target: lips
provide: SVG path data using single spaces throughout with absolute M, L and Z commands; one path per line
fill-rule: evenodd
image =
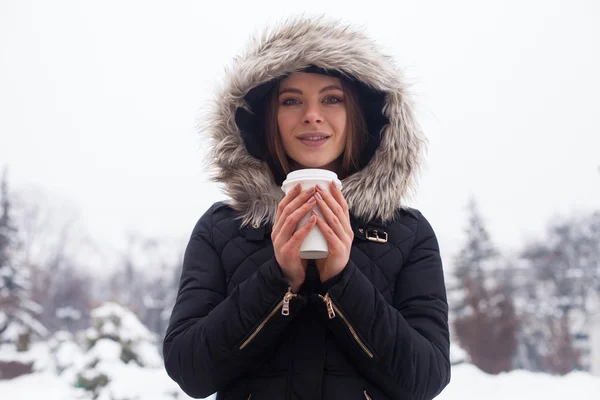
M 302 134 L 298 136 L 298 139 L 303 140 L 320 140 L 325 139 L 330 137 L 331 135 L 325 133 L 319 132 L 308 132 Z
M 313 147 L 317 147 L 322 145 L 327 142 L 331 135 L 319 132 L 308 132 L 303 134 L 302 134 L 297 137 L 301 142 L 307 146 Z

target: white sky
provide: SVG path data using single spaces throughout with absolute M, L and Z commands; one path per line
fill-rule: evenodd
M 201 169 L 201 142 L 196 132 L 198 112 L 222 79 L 225 65 L 244 48 L 250 32 L 294 13 L 326 14 L 362 25 L 403 67 L 416 95 L 419 119 L 430 140 L 428 164 L 415 205 L 431 220 L 448 261 L 462 241 L 467 197 L 476 195 L 493 237 L 501 248 L 517 248 L 523 240 L 541 231 L 553 215 L 600 207 L 600 3 L 594 0 L 536 1 L 406 1 L 386 2 L 312 1 L 292 2 L 260 1 L 244 2 L 218 1 L 42 1 L 0 0 L 0 165 L 8 163 L 13 187 L 40 186 L 49 194 L 75 205 L 92 234 L 118 246 L 127 230 L 186 238 L 196 221 L 212 202 L 223 199 L 215 185 L 205 182 Z

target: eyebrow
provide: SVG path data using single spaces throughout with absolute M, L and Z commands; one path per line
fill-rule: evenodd
M 294 88 L 284 88 L 279 92 L 279 96 L 285 93 L 292 93 L 303 94 L 303 93 L 300 89 Z M 343 91 L 343 89 L 338 85 L 328 85 L 319 90 L 319 94 L 329 90 L 336 90 Z

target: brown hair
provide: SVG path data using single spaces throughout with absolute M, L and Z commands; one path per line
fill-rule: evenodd
M 347 117 L 346 125 L 347 133 L 345 148 L 341 156 L 341 170 L 339 171 L 339 178 L 342 179 L 358 171 L 360 167 L 360 152 L 367 138 L 367 125 L 363 109 L 362 109 L 356 87 L 343 79 L 340 79 L 344 95 L 344 101 L 346 105 Z M 265 107 L 265 129 L 267 146 L 269 154 L 273 162 L 274 175 L 282 179 L 291 171 L 289 158 L 285 152 L 278 128 L 278 106 L 279 82 L 277 82 L 267 95 Z

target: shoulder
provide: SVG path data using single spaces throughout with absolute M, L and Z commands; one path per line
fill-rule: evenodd
M 416 209 L 412 208 L 407 208 L 406 211 L 416 222 L 417 226 L 417 233 L 421 233 L 424 231 L 428 233 L 433 233 L 433 228 L 431 224 L 428 219 L 424 216 L 422 212 Z
M 212 238 L 214 231 L 217 230 L 222 231 L 223 233 L 231 231 L 233 226 L 237 223 L 235 212 L 227 202 L 221 201 L 215 203 L 205 211 L 205 212 L 196 223 L 192 232 L 192 236 L 201 235 L 207 235 Z
M 421 211 L 417 209 L 408 207 L 404 207 L 398 210 L 396 217 L 390 224 L 390 229 L 398 229 L 409 230 L 415 239 L 413 243 L 416 244 L 424 239 L 433 237 L 435 239 L 435 233 L 431 224 Z

